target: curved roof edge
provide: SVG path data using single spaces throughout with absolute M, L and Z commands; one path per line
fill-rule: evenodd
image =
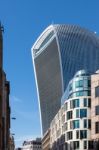
M 34 44 L 31 49 L 33 50 L 34 49 L 38 49 L 39 48 L 41 44 L 45 39 L 52 30 L 53 32 L 53 27 L 55 26 L 51 25 L 49 26 L 42 32 L 40 36 L 39 36 Z

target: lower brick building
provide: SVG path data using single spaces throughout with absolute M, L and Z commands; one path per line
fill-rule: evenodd
M 2 37 L 3 28 L 0 23 L 0 150 L 9 150 L 9 146 L 10 130 L 10 110 L 9 99 L 10 89 L 10 85 L 9 81 L 7 81 L 5 72 L 3 70 L 3 35 Z

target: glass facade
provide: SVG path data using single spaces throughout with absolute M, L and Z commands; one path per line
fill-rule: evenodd
M 75 74 L 73 79 L 69 82 L 68 86 L 63 96 L 62 95 L 61 104 L 62 104 L 65 102 L 63 101 L 69 98 L 72 98 L 84 96 L 91 96 L 91 85 L 90 81 L 91 83 L 90 74 L 89 72 L 84 70 L 81 70 L 79 71 Z M 74 100 L 72 105 L 72 107 L 79 107 L 79 100 Z M 89 100 L 84 100 L 84 105 L 91 105 Z

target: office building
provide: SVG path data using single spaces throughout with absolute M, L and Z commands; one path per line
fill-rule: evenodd
M 51 150 L 74 150 L 78 149 L 85 150 L 98 150 L 99 146 L 99 112 L 98 114 L 99 108 L 98 110 L 99 104 L 99 88 L 98 90 L 99 82 L 99 74 L 96 73 L 92 75 L 88 72 L 84 70 L 81 70 L 77 72 L 73 78 L 69 83 L 67 88 L 62 98 L 62 104 L 61 108 L 56 115 L 52 121 L 50 127 L 50 146 Z
M 66 89 L 69 82 L 73 77 L 76 72 L 83 69 L 87 70 L 90 72 L 95 72 L 99 67 L 99 39 L 95 33 L 88 30 L 75 25 L 50 25 L 49 27 L 44 30 L 44 31 L 39 37 L 33 46 L 32 49 L 33 64 L 34 68 L 36 82 L 39 104 L 41 120 L 42 130 L 43 134 L 47 131 L 53 118 L 56 114 L 61 106 L 61 102 L 60 100 Z

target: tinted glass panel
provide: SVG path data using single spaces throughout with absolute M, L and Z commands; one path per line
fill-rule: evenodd
M 95 97 L 99 97 L 99 86 L 98 86 L 96 87 L 95 88 Z
M 80 109 L 80 118 L 87 117 L 87 109 Z
M 98 115 L 99 115 L 99 105 L 95 107 L 95 114 Z

